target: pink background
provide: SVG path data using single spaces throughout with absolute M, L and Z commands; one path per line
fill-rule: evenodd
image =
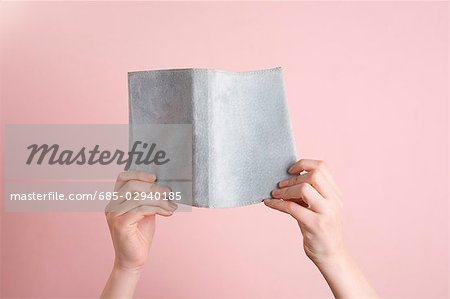
M 401 3 L 371 2 L 231 3 L 3 3 L 1 15 L 1 111 L 3 123 L 128 123 L 127 71 L 185 67 L 211 67 L 232 70 L 246 70 L 283 66 L 299 156 L 326 160 L 345 193 L 345 229 L 348 245 L 368 277 L 384 298 L 448 298 L 448 150 L 447 57 L 448 45 L 447 2 L 405 2 Z M 169 219 L 159 219 L 150 259 L 137 290 L 140 297 L 204 298 L 330 298 L 330 293 L 319 273 L 304 255 L 299 231 L 293 220 L 260 204 L 243 208 L 219 210 L 196 209 L 191 213 L 180 213 Z M 95 297 L 100 293 L 111 267 L 114 254 L 103 213 L 3 213 L 1 217 L 1 298 Z

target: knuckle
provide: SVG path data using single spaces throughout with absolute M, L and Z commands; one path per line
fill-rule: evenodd
M 137 170 L 136 175 L 139 180 L 147 181 L 155 181 L 156 179 L 156 175 L 154 173 L 143 171 L 138 171 Z
M 154 212 L 155 208 L 153 205 L 152 205 L 144 204 L 146 205 L 142 205 L 133 209 L 133 212 L 145 212 L 150 213 Z
M 286 210 L 290 215 L 291 213 L 291 215 L 295 213 L 296 207 L 294 202 L 288 201 L 290 202 L 286 202 Z
M 311 174 L 310 179 L 313 184 L 315 184 L 319 183 L 320 179 L 320 172 L 316 171 L 312 171 Z
M 129 172 L 127 171 L 122 171 L 124 172 L 120 172 L 117 178 L 118 181 L 124 181 L 124 180 L 128 175 Z
M 153 174 L 147 173 L 149 172 L 140 171 L 136 171 L 135 174 L 136 178 L 140 180 L 146 181 L 146 179 L 147 179 Z
M 149 192 L 159 192 L 164 189 L 164 186 L 159 185 L 155 184 L 151 184 L 149 188 Z
M 129 181 L 124 185 L 124 189 L 129 192 L 147 192 L 149 191 L 151 186 L 154 186 L 151 184 L 146 182 L 138 181 Z
M 163 208 L 165 204 L 165 201 L 160 200 L 156 199 L 149 199 L 147 208 L 154 210 L 156 210 L 160 208 Z
M 145 172 L 141 170 L 133 170 L 132 172 L 133 176 L 137 178 L 138 179 L 143 179 L 141 178 L 145 177 L 146 172 Z
M 301 183 L 299 186 L 299 190 L 300 194 L 305 194 L 307 191 L 309 187 L 307 183 Z
M 120 192 L 121 194 L 125 194 L 129 192 L 132 192 L 133 191 L 132 187 L 133 189 L 133 184 L 132 182 L 129 182 L 125 183 L 122 187 L 121 189 L 120 187 Z
M 157 211 L 157 213 L 163 216 L 167 217 L 172 215 L 173 213 L 170 211 L 160 208 L 158 208 Z
M 277 192 L 279 193 L 272 193 L 272 198 L 276 199 L 280 199 L 280 200 L 284 198 L 285 198 L 285 193 L 283 189 L 281 189 Z
M 291 178 L 288 180 L 288 185 L 290 186 L 296 184 L 297 180 L 297 176 L 295 176 Z
M 170 192 L 171 190 L 168 186 L 158 185 L 157 186 L 156 184 L 152 186 L 152 188 L 155 187 L 155 190 L 161 193 L 166 192 Z

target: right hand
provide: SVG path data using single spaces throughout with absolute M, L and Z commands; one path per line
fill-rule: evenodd
M 264 200 L 265 204 L 272 208 L 289 214 L 297 220 L 303 235 L 304 250 L 309 258 L 314 262 L 325 278 L 335 297 L 339 299 L 362 298 L 378 298 L 376 292 L 367 280 L 344 246 L 342 230 L 342 193 L 325 165 L 322 161 L 302 159 L 289 168 L 288 172 L 296 176 L 278 183 L 279 188 L 272 191 L 272 199 Z
M 303 236 L 304 248 L 307 255 L 316 265 L 326 264 L 330 262 L 334 263 L 347 256 L 343 240 L 342 227 L 342 197 L 340 189 L 332 177 L 324 162 L 315 160 L 303 159 L 292 165 L 288 172 L 295 175 L 289 179 L 279 182 L 278 188 L 272 191 L 272 198 L 264 201 L 266 205 L 272 208 L 289 214 L 295 218 L 298 222 Z
M 115 257 L 114 268 L 127 271 L 135 272 L 139 272 L 145 263 L 147 259 L 155 230 L 155 215 L 167 216 L 171 216 L 177 208 L 176 204 L 167 200 L 126 200 L 126 194 L 130 192 L 133 196 L 135 192 L 156 193 L 170 192 L 171 190 L 167 187 L 155 185 L 156 175 L 141 171 L 127 171 L 120 174 L 117 179 L 115 186 L 114 191 L 118 193 L 118 200 L 111 201 L 106 208 L 105 212 L 113 243 L 115 252 Z

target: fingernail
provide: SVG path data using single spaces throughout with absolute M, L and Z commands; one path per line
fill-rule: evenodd
M 176 209 L 178 208 L 177 204 L 170 202 L 169 203 L 169 207 L 170 207 L 175 210 Z
M 288 185 L 289 180 L 283 180 L 279 182 L 278 185 L 280 187 L 284 187 Z
M 147 172 L 143 179 L 140 179 L 146 181 L 147 179 L 151 181 L 154 181 L 156 179 L 156 175 L 153 173 L 151 173 Z
M 272 197 L 277 196 L 281 194 L 281 190 L 277 189 L 275 189 L 271 191 L 271 193 Z
M 290 173 L 293 171 L 294 167 L 294 166 L 295 165 L 291 166 L 288 170 L 289 174 Z

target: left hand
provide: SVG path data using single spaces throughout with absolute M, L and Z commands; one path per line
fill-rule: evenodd
M 115 251 L 115 262 L 114 266 L 121 269 L 136 272 L 141 270 L 146 261 L 152 241 L 155 230 L 155 215 L 166 216 L 171 216 L 178 206 L 174 203 L 166 200 L 126 200 L 127 194 L 156 193 L 170 192 L 170 189 L 156 184 L 156 175 L 141 171 L 128 171 L 121 173 L 118 177 L 114 190 L 122 200 L 110 203 L 105 212 Z

